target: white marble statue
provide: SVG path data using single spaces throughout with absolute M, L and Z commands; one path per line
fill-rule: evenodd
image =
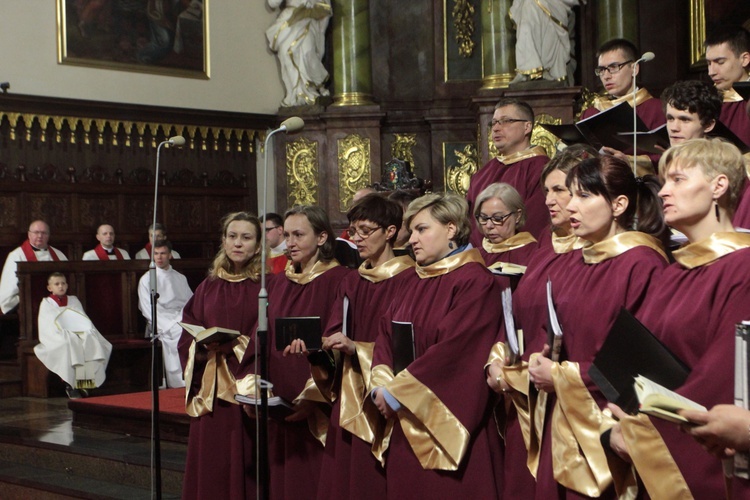
M 572 56 L 573 52 L 573 32 L 575 17 L 572 9 L 580 3 L 586 4 L 586 0 L 537 0 L 514 0 L 510 10 L 510 16 L 516 26 L 516 76 L 512 83 L 534 80 L 543 80 L 564 82 L 572 85 L 575 62 Z
M 331 14 L 330 0 L 268 0 L 268 4 L 273 8 L 282 8 L 274 24 L 265 32 L 271 50 L 277 53 L 281 68 L 281 74 L 286 93 L 281 105 L 285 107 L 314 104 L 318 96 L 328 96 L 329 92 L 325 87 L 329 75 L 321 61 L 325 50 L 325 33 Z

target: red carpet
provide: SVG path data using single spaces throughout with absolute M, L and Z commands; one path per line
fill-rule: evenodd
M 151 391 L 70 400 L 67 405 L 73 412 L 73 423 L 78 426 L 105 431 L 146 437 L 150 436 L 151 410 Z M 185 388 L 159 390 L 160 421 L 160 432 L 163 439 L 181 442 L 186 442 L 189 431 L 190 418 L 185 412 Z
M 71 401 L 68 406 L 75 402 L 75 406 L 82 405 L 94 405 L 150 411 L 152 406 L 151 401 L 152 395 L 150 391 L 142 392 L 85 398 Z M 174 389 L 165 389 L 159 391 L 159 405 L 160 413 L 180 415 L 185 415 L 185 388 L 176 388 Z

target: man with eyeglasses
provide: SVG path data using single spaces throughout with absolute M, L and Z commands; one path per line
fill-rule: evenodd
M 600 47 L 597 53 L 598 64 L 594 72 L 600 79 L 606 94 L 597 97 L 593 102 L 593 106 L 586 109 L 582 115 L 582 120 L 626 101 L 633 107 L 633 73 L 638 74 L 639 67 L 634 69 L 634 62 L 640 57 L 637 47 L 629 41 L 624 39 L 614 39 L 606 42 Z M 644 88 L 639 88 L 636 92 L 635 106 L 637 114 L 647 127 L 652 130 L 666 123 L 660 100 L 656 99 Z
M 264 229 L 266 236 L 266 247 L 268 250 L 268 260 L 270 267 L 270 273 L 275 274 L 284 273 L 288 260 L 286 253 L 286 241 L 284 237 L 283 218 L 278 213 L 268 213 L 260 218 L 264 225 Z
M 541 174 L 543 168 L 549 160 L 543 147 L 531 145 L 531 135 L 534 124 L 534 114 L 530 105 L 523 101 L 513 98 L 503 98 L 496 104 L 493 117 L 490 123 L 492 140 L 499 156 L 492 159 L 471 177 L 467 197 L 470 213 L 473 213 L 476 197 L 491 183 L 504 182 L 514 187 L 520 194 L 527 209 L 528 216 L 526 229 L 535 236 L 539 235 L 549 223 L 548 214 L 540 184 Z M 469 241 L 476 247 L 481 246 L 482 234 L 472 217 L 473 230 Z
M 741 27 L 729 27 L 716 31 L 707 37 L 704 43 L 708 73 L 718 90 L 722 93 L 723 103 L 719 120 L 744 142 L 750 145 L 750 120 L 746 112 L 746 102 L 733 88 L 733 84 L 739 82 L 746 82 L 750 80 L 750 32 Z
M 18 262 L 53 261 L 68 261 L 67 257 L 58 249 L 49 246 L 50 229 L 48 224 L 40 219 L 30 223 L 27 240 L 23 244 L 10 252 L 7 257 L 0 278 L 0 309 L 4 315 L 15 309 L 19 302 L 18 280 L 16 274 Z

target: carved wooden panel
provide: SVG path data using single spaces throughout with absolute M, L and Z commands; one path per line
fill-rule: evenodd
M 56 232 L 63 231 L 70 231 L 74 230 L 71 203 L 71 197 L 67 195 L 46 196 L 34 194 L 29 198 L 29 222 L 38 219 L 44 219 Z
M 138 232 L 145 234 L 149 225 L 153 222 L 153 197 L 143 196 L 126 196 L 124 202 L 123 212 L 125 215 L 122 222 L 124 230 Z
M 7 196 L 0 196 L 0 228 L 14 229 L 18 228 L 18 220 L 19 212 L 18 214 L 19 200 L 18 195 L 11 195 Z
M 173 233 L 177 227 L 180 232 L 189 232 L 203 229 L 205 227 L 204 220 L 203 200 L 186 197 L 178 200 L 174 200 L 166 206 L 167 213 L 166 216 L 167 225 Z
M 80 230 L 86 230 L 95 231 L 98 226 L 103 223 L 109 223 L 115 226 L 116 231 L 119 229 L 118 224 L 118 206 L 116 198 L 108 197 L 79 197 L 79 210 Z

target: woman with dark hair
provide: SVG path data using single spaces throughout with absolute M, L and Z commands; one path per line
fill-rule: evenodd
M 546 331 L 529 332 L 529 380 L 540 392 L 535 411 L 540 412 L 531 422 L 530 433 L 542 437 L 538 457 L 531 453 L 530 460 L 538 460 L 536 494 L 538 498 L 577 496 L 592 497 L 614 497 L 613 477 L 607 466 L 607 457 L 599 439 L 599 430 L 605 420 L 601 410 L 606 404 L 606 399 L 589 377 L 588 370 L 622 307 L 634 314 L 640 310 L 651 283 L 655 282 L 668 263 L 662 242 L 668 231 L 661 217 L 661 203 L 657 195 L 659 185 L 656 177 L 635 178 L 630 165 L 612 155 L 584 160 L 567 174 L 567 184 L 573 196 L 566 207 L 574 233 L 591 244 L 574 252 L 564 271 L 551 278 L 554 305 L 563 333 L 560 360 L 551 360 Z M 539 418 L 545 407 L 549 409 L 545 421 Z M 535 424 L 543 421 L 543 427 Z
M 517 191 L 511 185 L 504 183 L 492 183 L 478 195 L 474 205 L 474 213 L 479 229 L 483 233 L 482 246 L 479 250 L 488 267 L 502 269 L 502 264 L 507 263 L 525 267 L 532 253 L 537 246 L 537 241 L 529 232 L 519 232 L 526 220 L 526 210 L 523 201 Z
M 663 156 L 659 166 L 664 185 L 659 193 L 663 201 L 663 212 L 667 224 L 685 234 L 689 243 L 672 253 L 676 262 L 669 266 L 649 293 L 638 317 L 690 370 L 688 377 L 676 392 L 708 408 L 718 404 L 733 404 L 734 394 L 735 325 L 750 318 L 750 234 L 734 231 L 732 216 L 746 181 L 743 157 L 735 146 L 717 139 L 695 139 L 670 148 Z M 642 415 L 636 417 L 628 416 L 612 405 L 613 411 L 621 423 L 611 431 L 611 447 L 634 465 L 652 499 L 680 493 L 697 498 L 721 498 L 726 494 L 721 462 L 701 449 L 700 445 L 681 432 L 677 425 Z M 749 498 L 750 483 L 736 479 L 734 498 Z
M 377 422 L 380 426 L 373 449 L 385 464 L 388 498 L 497 498 L 500 490 L 492 467 L 491 448 L 494 442 L 489 434 L 489 392 L 480 371 L 475 369 L 494 342 L 502 314 L 499 285 L 487 270 L 477 249 L 467 249 L 471 229 L 466 200 L 454 194 L 431 194 L 419 198 L 410 204 L 404 218 L 411 231 L 410 242 L 416 256 L 418 278 L 393 303 L 388 313 L 381 319 L 373 357 L 372 390 L 365 407 L 366 413 L 373 403 L 385 419 Z M 406 368 L 395 374 L 392 344 L 394 324 L 409 323 L 413 332 L 415 358 Z
M 208 328 L 216 326 L 238 330 L 242 335 L 235 341 L 224 344 L 198 345 L 187 331 L 183 331 L 178 347 L 186 384 L 186 411 L 191 418 L 185 476 L 183 486 L 183 498 L 247 498 L 255 495 L 255 479 L 254 452 L 251 425 L 233 398 L 237 392 L 247 393 L 244 388 L 251 384 L 250 367 L 243 358 L 249 344 L 251 333 L 258 317 L 257 298 L 260 290 L 259 277 L 261 266 L 260 246 L 261 224 L 257 217 L 245 212 L 229 213 L 222 221 L 221 246 L 205 280 L 201 283 L 183 310 L 182 322 Z
M 272 393 L 296 404 L 296 412 L 285 421 L 269 420 L 270 493 L 273 498 L 313 497 L 320 476 L 323 445 L 328 424 L 325 411 L 330 407 L 310 378 L 310 364 L 300 356 L 284 357 L 280 348 L 289 346 L 275 346 L 275 319 L 287 317 L 319 317 L 323 329 L 328 324 L 334 301 L 341 282 L 350 271 L 334 260 L 334 233 L 327 215 L 320 206 L 295 206 L 286 212 L 284 219 L 284 231 L 289 259 L 285 273 L 272 276 L 269 282 L 268 311 L 269 358 L 268 362 L 269 380 L 273 385 Z
M 545 286 L 548 278 L 556 279 L 557 274 L 566 269 L 568 261 L 575 258 L 573 250 L 582 248 L 586 242 L 574 235 L 566 207 L 572 196 L 565 182 L 568 172 L 582 161 L 600 156 L 591 146 L 574 145 L 557 154 L 545 167 L 542 173 L 542 182 L 546 205 L 550 216 L 550 229 L 542 233 L 538 248 L 532 255 L 526 271 L 513 294 L 513 313 L 516 329 L 523 330 L 528 337 L 533 332 L 543 332 L 547 323 Z M 504 464 L 505 476 L 514 479 L 503 483 L 503 493 L 506 498 L 533 498 L 535 487 L 536 463 L 527 464 L 528 449 L 530 445 L 529 425 L 528 354 L 524 355 L 517 363 L 505 366 L 510 358 L 507 346 L 507 336 L 504 323 L 500 332 L 501 341 L 493 347 L 486 365 L 487 383 L 496 392 L 505 398 L 497 408 L 498 421 L 505 424 L 504 429 L 505 457 Z M 523 353 L 524 346 L 522 341 L 521 348 Z
M 357 272 L 349 274 L 342 282 L 325 334 L 323 349 L 337 351 L 335 368 L 323 372 L 318 368 L 313 368 L 313 377 L 327 399 L 335 399 L 327 434 L 317 497 L 322 499 L 385 498 L 385 472 L 370 451 L 374 436 L 361 410 L 369 386 L 372 357 L 379 324 L 376 319 L 385 315 L 392 301 L 401 296 L 403 287 L 417 280 L 411 256 L 394 256 L 393 245 L 402 223 L 403 213 L 400 205 L 377 194 L 370 194 L 361 199 L 348 212 L 349 227 L 347 231 L 351 242 L 355 244 L 363 261 Z M 347 321 L 344 326 L 345 296 L 348 301 Z M 291 351 L 298 352 L 303 346 L 295 345 Z

